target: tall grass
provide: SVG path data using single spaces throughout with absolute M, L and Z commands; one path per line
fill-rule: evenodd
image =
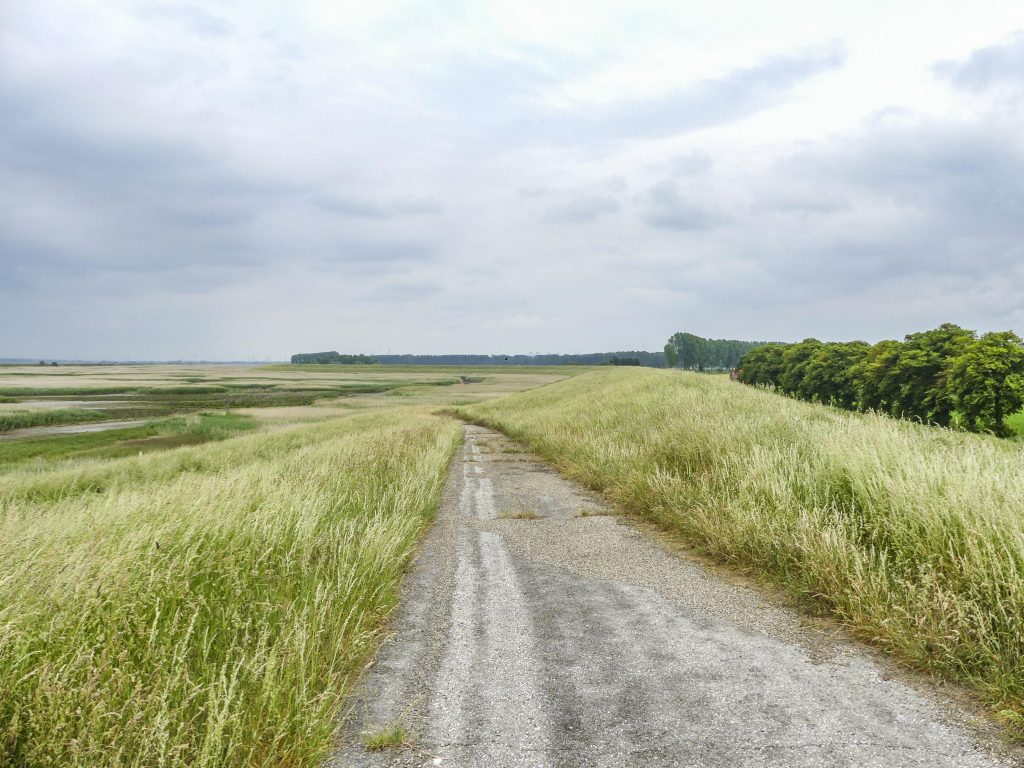
M 435 509 L 459 431 L 451 422 L 408 409 L 351 417 L 284 432 L 258 434 L 152 457 L 101 462 L 74 472 L 12 474 L 0 480 L 0 766 L 315 766 L 329 749 L 346 689 L 394 602 L 397 583 L 421 529 Z
M 328 434 L 338 436 L 344 429 L 360 427 L 361 421 L 346 422 L 317 427 L 303 426 L 286 427 L 271 433 L 261 433 L 234 439 L 221 444 L 179 448 L 165 453 L 146 454 L 137 458 L 113 459 L 76 459 L 51 465 L 25 465 L 12 469 L 0 477 L 0 515 L 25 501 L 40 502 L 85 494 L 90 495 L 130 488 L 138 489 L 166 483 L 184 473 L 212 474 L 230 471 L 240 465 L 283 458 L 286 454 L 323 441 Z M 165 422 L 155 421 L 148 424 L 155 428 Z
M 141 425 L 112 430 L 0 440 L 0 475 L 4 475 L 15 469 L 31 468 L 33 476 L 41 472 L 49 472 L 58 467 L 87 467 L 95 464 L 72 463 L 78 461 L 131 456 L 143 451 L 164 450 L 232 437 L 242 432 L 259 428 L 260 422 L 252 416 L 233 413 L 203 413 L 149 421 Z
M 462 407 L 459 413 L 518 438 L 580 480 L 666 526 L 710 554 L 760 573 L 802 598 L 825 607 L 853 627 L 918 664 L 976 686 L 1008 720 L 1022 723 L 1024 696 L 1024 447 L 1018 444 L 798 402 L 719 379 L 667 371 L 615 370 L 587 375 L 500 400 Z
M 0 414 L 0 432 L 30 427 L 98 421 L 110 418 L 107 414 L 101 412 L 82 409 L 53 409 L 51 410 L 38 410 L 14 411 Z

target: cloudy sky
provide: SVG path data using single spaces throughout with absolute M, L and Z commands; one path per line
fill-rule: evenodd
M 792 340 L 895 337 L 949 320 L 977 329 L 1024 329 L 1024 6 L 1019 0 L 822 2 L 786 0 L 509 2 L 310 2 L 94 0 L 0 0 L 0 357 L 147 359 L 280 359 L 296 351 L 393 352 L 565 352 L 660 347 L 674 330 L 716 337 Z

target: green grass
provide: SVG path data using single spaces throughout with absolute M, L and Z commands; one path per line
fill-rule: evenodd
M 139 451 L 130 448 L 118 453 L 116 446 L 125 441 L 155 437 L 159 434 L 155 426 L 143 425 L 138 427 L 100 432 L 0 441 L 0 471 L 31 461 L 52 461 L 83 457 L 96 458 L 111 457 L 119 455 L 130 455 Z
M 461 433 L 455 423 L 414 410 L 395 409 L 146 456 L 82 464 L 50 472 L 13 472 L 0 480 L 0 766 L 313 766 L 330 752 L 345 692 L 382 633 L 383 622 L 395 602 L 398 581 L 422 529 L 436 509 L 447 466 Z
M 0 432 L 32 427 L 101 421 L 110 417 L 100 411 L 77 409 L 54 409 L 51 410 L 13 411 L 5 413 L 0 412 Z
M 1006 418 L 1005 423 L 1008 428 L 1019 437 L 1024 437 L 1024 411 L 1023 411 Z
M 1024 445 L 799 402 L 717 378 L 645 369 L 596 372 L 506 398 L 457 409 L 464 417 L 504 431 L 560 466 L 566 473 L 666 527 L 702 551 L 779 584 L 808 605 L 827 610 L 862 634 L 916 665 L 975 687 L 1007 721 L 1021 723 L 1024 710 Z
M 50 397 L 92 396 L 122 394 L 134 391 L 135 386 L 98 386 L 96 387 L 0 387 L 0 396 L 20 398 L 37 397 L 41 396 Z
M 204 440 L 220 440 L 257 427 L 257 421 L 250 416 L 226 412 L 224 413 L 204 413 L 173 417 L 156 423 L 158 434 L 169 437 L 184 434 L 193 435 Z
M 31 462 L 41 468 L 58 461 L 113 458 L 135 455 L 139 453 L 172 448 L 223 439 L 257 427 L 257 421 L 251 417 L 237 414 L 194 414 L 152 421 L 140 426 L 97 432 L 0 441 L 0 474 Z
M 395 724 L 370 733 L 364 734 L 363 741 L 365 748 L 371 751 L 380 751 L 402 747 L 407 743 L 407 734 L 403 725 Z
M 216 385 L 207 385 L 203 386 L 195 385 L 190 386 L 162 386 L 140 387 L 133 390 L 133 393 L 147 395 L 202 395 L 223 393 L 227 391 L 224 386 Z

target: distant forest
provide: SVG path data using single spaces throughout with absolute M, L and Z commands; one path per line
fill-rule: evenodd
M 664 356 L 668 367 L 704 372 L 709 371 L 729 371 L 736 367 L 746 353 L 768 342 L 705 338 L 686 332 L 677 332 L 670 337 L 664 349 Z
M 660 352 L 634 351 L 617 351 L 577 354 L 503 355 L 479 355 L 467 354 L 445 355 L 374 355 L 381 364 L 428 365 L 445 365 L 534 366 L 627 364 L 660 368 L 665 366 L 665 356 Z
M 335 351 L 330 351 L 326 352 L 306 353 L 295 354 L 291 356 L 290 360 L 292 364 L 346 364 L 350 365 L 361 364 L 377 364 L 378 360 L 376 358 L 360 354 L 355 355 L 341 354 Z
M 335 351 L 297 354 L 291 356 L 291 364 L 363 364 L 408 365 L 499 366 L 607 365 L 631 365 L 660 368 L 667 367 L 663 352 L 625 351 L 571 354 L 511 355 L 456 354 L 450 355 L 356 355 L 340 354 Z
M 346 364 L 492 366 L 623 365 L 659 368 L 678 368 L 697 371 L 727 371 L 733 369 L 746 352 L 767 343 L 724 339 L 709 339 L 685 332 L 677 332 L 671 336 L 662 352 L 626 350 L 577 354 L 459 354 L 437 355 L 390 354 L 364 355 L 340 354 L 335 351 L 295 354 L 291 358 L 292 364 Z

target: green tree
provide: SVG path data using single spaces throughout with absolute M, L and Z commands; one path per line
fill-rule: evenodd
M 974 431 L 989 431 L 999 435 L 1006 435 L 1005 417 L 1018 411 L 1024 406 L 1024 346 L 1020 337 L 1011 332 L 994 332 L 985 334 L 964 346 L 958 355 L 947 360 L 946 367 L 947 398 L 963 416 L 968 428 Z
M 676 367 L 692 370 L 703 371 L 707 370 L 724 371 L 737 367 L 745 354 L 749 351 L 765 343 L 723 339 L 708 339 L 684 332 L 677 332 L 670 337 L 666 350 L 666 358 L 670 355 L 669 346 L 674 350 Z
M 769 343 L 750 350 L 738 361 L 737 370 L 739 380 L 745 384 L 767 386 L 777 386 L 784 370 L 783 356 L 787 345 L 776 343 Z
M 870 345 L 862 341 L 821 344 L 812 354 L 806 364 L 802 389 L 805 394 L 810 393 L 813 399 L 824 404 L 828 404 L 847 409 L 855 409 L 859 401 L 859 395 L 857 383 L 854 373 L 857 367 L 866 357 Z
M 950 323 L 946 323 L 933 330 L 907 335 L 900 350 L 895 377 L 899 384 L 899 392 L 891 408 L 892 415 L 918 419 L 924 422 L 946 426 L 950 424 L 954 407 L 949 397 L 946 379 L 947 361 L 961 353 L 965 347 L 975 339 L 975 333 Z
M 779 387 L 785 394 L 802 399 L 813 400 L 814 385 L 807 375 L 807 370 L 812 357 L 822 345 L 820 341 L 811 337 L 801 342 L 788 346 L 783 353 L 783 361 L 784 369 L 779 380 Z
M 664 346 L 664 352 L 666 363 L 666 367 L 671 368 L 675 368 L 679 358 L 678 353 L 673 343 L 670 341 Z
M 858 405 L 861 410 L 874 410 L 892 414 L 894 404 L 899 398 L 900 386 L 897 376 L 898 362 L 903 342 L 892 340 L 884 340 L 872 346 L 851 372 L 858 394 Z

